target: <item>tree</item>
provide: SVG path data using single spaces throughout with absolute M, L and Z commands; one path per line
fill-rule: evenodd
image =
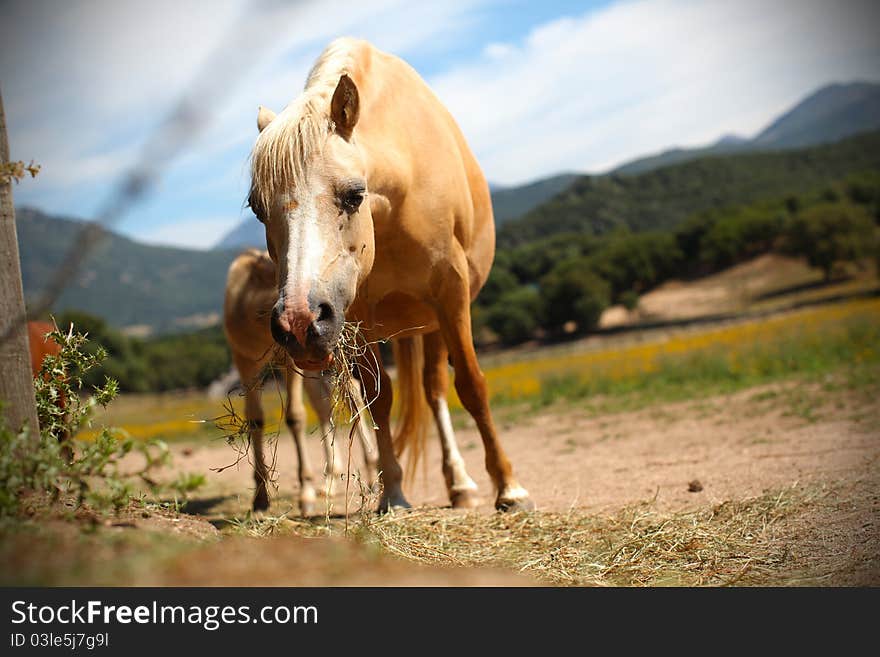
M 489 308 L 487 315 L 487 323 L 505 345 L 511 345 L 518 344 L 532 338 L 539 325 L 539 317 L 541 310 L 541 300 L 537 291 L 530 287 L 522 287 L 509 291 L 501 296 L 493 306 Z
M 496 263 L 491 270 L 489 275 L 483 287 L 478 294 L 477 301 L 482 307 L 489 307 L 495 304 L 502 295 L 516 289 L 519 284 L 515 275 L 505 268 Z
M 578 331 L 582 333 L 588 331 L 596 326 L 603 310 L 610 304 L 611 294 L 611 285 L 591 270 L 588 258 L 576 258 L 561 263 L 542 279 L 540 287 L 542 302 L 542 326 L 550 331 L 558 331 L 569 321 L 576 322 Z
M 805 256 L 811 266 L 821 268 L 825 275 L 826 280 L 830 280 L 835 264 L 845 261 L 857 261 L 871 254 L 876 242 L 874 223 L 871 217 L 864 208 L 844 203 L 822 203 L 809 207 L 794 218 L 788 230 L 788 247 L 793 254 Z
M 7 427 L 16 433 L 26 422 L 35 441 L 39 439 L 39 430 L 30 360 L 26 319 L 11 184 L 4 176 L 0 183 L 0 408 Z M 9 158 L 9 152 L 2 98 L 0 98 L 0 165 L 5 173 Z

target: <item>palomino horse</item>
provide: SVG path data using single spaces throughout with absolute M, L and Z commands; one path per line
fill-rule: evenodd
M 273 341 L 267 319 L 276 300 L 275 267 L 265 252 L 250 250 L 239 255 L 230 266 L 226 292 L 224 326 L 238 371 L 259 372 L 272 355 Z M 445 400 L 446 388 L 446 362 L 436 362 L 426 369 L 426 375 L 439 380 L 430 387 L 443 393 L 434 396 L 433 406 L 443 457 L 443 470 L 453 507 L 461 508 L 476 505 L 476 485 L 467 473 L 457 444 Z M 308 509 L 313 505 L 314 491 L 311 481 L 311 469 L 300 446 L 305 411 L 302 407 L 302 393 L 303 377 L 294 374 L 289 380 L 287 423 L 291 428 L 300 458 L 301 507 Z M 262 509 L 268 502 L 265 485 L 266 475 L 262 449 L 262 416 L 258 390 L 241 375 L 246 391 L 245 416 L 250 428 L 249 435 L 254 446 L 257 493 L 254 500 L 254 509 Z M 328 378 L 306 375 L 304 383 L 312 405 L 319 417 L 326 460 L 325 474 L 335 481 L 339 472 L 329 428 L 330 408 Z M 367 480 L 372 482 L 377 470 L 373 436 L 369 423 L 361 422 L 356 429 L 364 448 L 367 464 Z M 359 386 L 352 380 L 350 393 L 354 399 L 361 399 Z M 408 419 L 411 424 L 415 419 L 411 413 Z
M 319 376 L 304 377 L 295 372 L 286 354 L 279 354 L 271 335 L 268 320 L 275 298 L 275 267 L 267 255 L 256 250 L 250 250 L 239 255 L 229 267 L 224 306 L 224 328 L 245 392 L 245 416 L 253 449 L 256 489 L 253 505 L 254 510 L 265 510 L 269 504 L 267 486 L 269 475 L 262 448 L 261 371 L 268 364 L 284 367 L 286 390 L 285 421 L 292 434 L 298 455 L 298 475 L 300 486 L 300 505 L 302 516 L 314 515 L 316 496 L 313 473 L 303 442 L 306 422 L 306 412 L 303 403 L 303 385 L 318 416 L 325 455 L 325 476 L 331 492 L 342 471 L 337 457 L 330 424 L 332 410 L 327 380 Z M 365 454 L 366 468 L 364 475 L 368 486 L 375 480 L 377 460 L 373 433 L 367 422 L 362 422 L 355 428 Z M 360 392 L 352 381 L 352 395 L 360 400 Z
M 250 206 L 265 227 L 268 251 L 276 266 L 277 299 L 271 315 L 271 332 L 300 368 L 319 371 L 331 366 L 346 321 L 357 322 L 374 358 L 380 358 L 374 342 L 392 337 L 400 343 L 399 386 L 405 399 L 420 400 L 419 377 L 436 415 L 447 413 L 443 395 L 447 383 L 446 360 L 451 357 L 458 396 L 475 421 L 484 443 L 486 466 L 497 492 L 495 506 L 499 509 L 534 508 L 526 490 L 518 484 L 497 435 L 488 404 L 487 386 L 476 357 L 471 332 L 470 305 L 488 276 L 494 256 L 495 234 L 489 189 L 484 176 L 453 118 L 411 66 L 363 41 L 344 38 L 330 43 L 312 68 L 302 94 L 277 115 L 260 107 L 257 123 L 260 133 L 251 154 Z M 409 506 L 401 487 L 402 475 L 390 429 L 392 398 L 390 378 L 381 366 L 377 378 L 365 374 L 369 359 L 361 354 L 359 366 L 378 431 L 379 456 L 384 487 L 379 509 Z M 400 436 L 401 443 L 415 445 L 420 432 L 414 430 Z M 418 371 L 419 353 L 424 355 L 425 369 Z

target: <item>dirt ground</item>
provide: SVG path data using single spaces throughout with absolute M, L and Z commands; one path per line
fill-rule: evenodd
M 643 410 L 598 416 L 574 406 L 531 414 L 498 414 L 502 440 L 521 483 L 528 488 L 539 510 L 562 511 L 574 505 L 592 512 L 609 511 L 652 497 L 662 511 L 760 494 L 765 490 L 807 481 L 857 480 L 880 475 L 880 428 L 876 425 L 880 409 L 865 407 L 864 402 L 837 398 L 823 405 L 820 391 L 789 383 L 753 388 L 739 393 L 694 401 L 650 405 Z M 248 460 L 216 473 L 237 460 L 235 449 L 220 441 L 200 445 L 190 443 L 172 446 L 178 469 L 207 473 L 208 484 L 197 496 L 227 496 L 241 498 L 228 503 L 246 507 L 253 484 Z M 405 491 L 412 505 L 448 506 L 441 473 L 439 444 L 429 443 L 427 462 Z M 284 431 L 270 448 L 275 453 L 278 488 L 275 513 L 288 508 L 297 488 L 295 454 L 290 436 Z M 487 508 L 491 507 L 492 486 L 483 464 L 483 451 L 478 432 L 472 427 L 457 430 L 457 439 L 469 473 L 477 483 Z M 307 437 L 313 465 L 317 468 L 324 462 L 317 434 Z M 347 459 L 347 439 L 339 438 L 340 460 Z M 356 442 L 351 461 L 357 466 L 362 455 Z M 697 479 L 702 485 L 700 492 L 690 492 L 688 484 Z M 339 494 L 333 498 L 336 512 L 345 499 Z
M 671 321 L 692 319 L 715 315 L 762 310 L 777 310 L 793 304 L 814 301 L 876 288 L 876 274 L 870 265 L 849 268 L 845 275 L 829 282 L 824 280 L 822 272 L 809 266 L 801 259 L 770 253 L 757 257 L 714 274 L 691 281 L 670 280 L 641 296 L 637 309 L 630 311 L 619 305 L 606 309 L 598 323 L 603 329 L 637 324 L 647 321 Z
M 538 413 L 504 409 L 497 414 L 504 444 L 521 484 L 528 488 L 540 511 L 563 512 L 574 506 L 587 513 L 614 513 L 627 506 L 650 500 L 659 512 L 679 512 L 706 508 L 800 485 L 828 491 L 783 528 L 811 582 L 842 585 L 880 585 L 880 405 L 863 393 L 837 390 L 828 393 L 821 385 L 787 382 L 694 401 L 648 405 L 642 410 L 595 415 L 584 404 L 547 409 Z M 236 452 L 223 442 L 174 446 L 177 469 L 206 472 L 208 481 L 187 509 L 214 520 L 247 514 L 253 484 L 248 462 L 216 473 L 235 459 Z M 290 436 L 282 433 L 276 449 L 277 489 L 270 514 L 298 515 L 295 455 Z M 405 491 L 414 506 L 443 507 L 449 504 L 441 477 L 439 446 L 431 444 L 425 469 Z M 469 472 L 479 486 L 483 512 L 492 513 L 492 489 L 483 464 L 483 451 L 478 432 L 467 426 L 456 433 Z M 312 435 L 309 442 L 313 463 L 323 463 L 318 438 Z M 341 514 L 346 505 L 343 493 L 333 496 L 330 515 Z M 360 496 L 352 488 L 348 509 L 353 512 L 360 504 Z M 355 446 L 352 462 L 360 462 L 360 450 Z

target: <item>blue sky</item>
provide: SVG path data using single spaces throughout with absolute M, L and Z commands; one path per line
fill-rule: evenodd
M 631 158 L 677 145 L 701 145 L 729 132 L 749 136 L 810 92 L 831 81 L 880 80 L 880 39 L 875 35 L 878 11 L 863 1 L 664 0 L 503 2 L 496 0 L 324 2 L 158 0 L 153 2 L 2 2 L 0 77 L 13 158 L 40 162 L 42 174 L 15 187 L 15 201 L 58 214 L 88 218 L 95 214 L 116 181 L 137 159 L 141 146 L 222 42 L 226 61 L 242 62 L 243 76 L 224 64 L 206 72 L 218 93 L 199 109 L 202 128 L 191 147 L 165 169 L 155 192 L 121 219 L 114 229 L 139 240 L 207 249 L 250 212 L 242 207 L 247 185 L 247 156 L 256 136 L 255 119 L 259 103 L 278 110 L 298 94 L 311 63 L 330 39 L 343 35 L 361 36 L 407 60 L 423 75 L 457 118 L 491 182 L 513 185 L 565 170 L 601 172 Z

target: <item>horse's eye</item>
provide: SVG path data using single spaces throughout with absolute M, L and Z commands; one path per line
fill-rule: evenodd
M 264 215 L 261 204 L 258 203 L 256 198 L 252 191 L 248 198 L 247 205 L 252 211 L 256 217 L 261 223 L 265 223 Z
M 353 214 L 357 212 L 364 199 L 364 190 L 360 189 L 351 189 L 343 192 L 339 198 L 339 206 L 342 212 L 349 214 Z

